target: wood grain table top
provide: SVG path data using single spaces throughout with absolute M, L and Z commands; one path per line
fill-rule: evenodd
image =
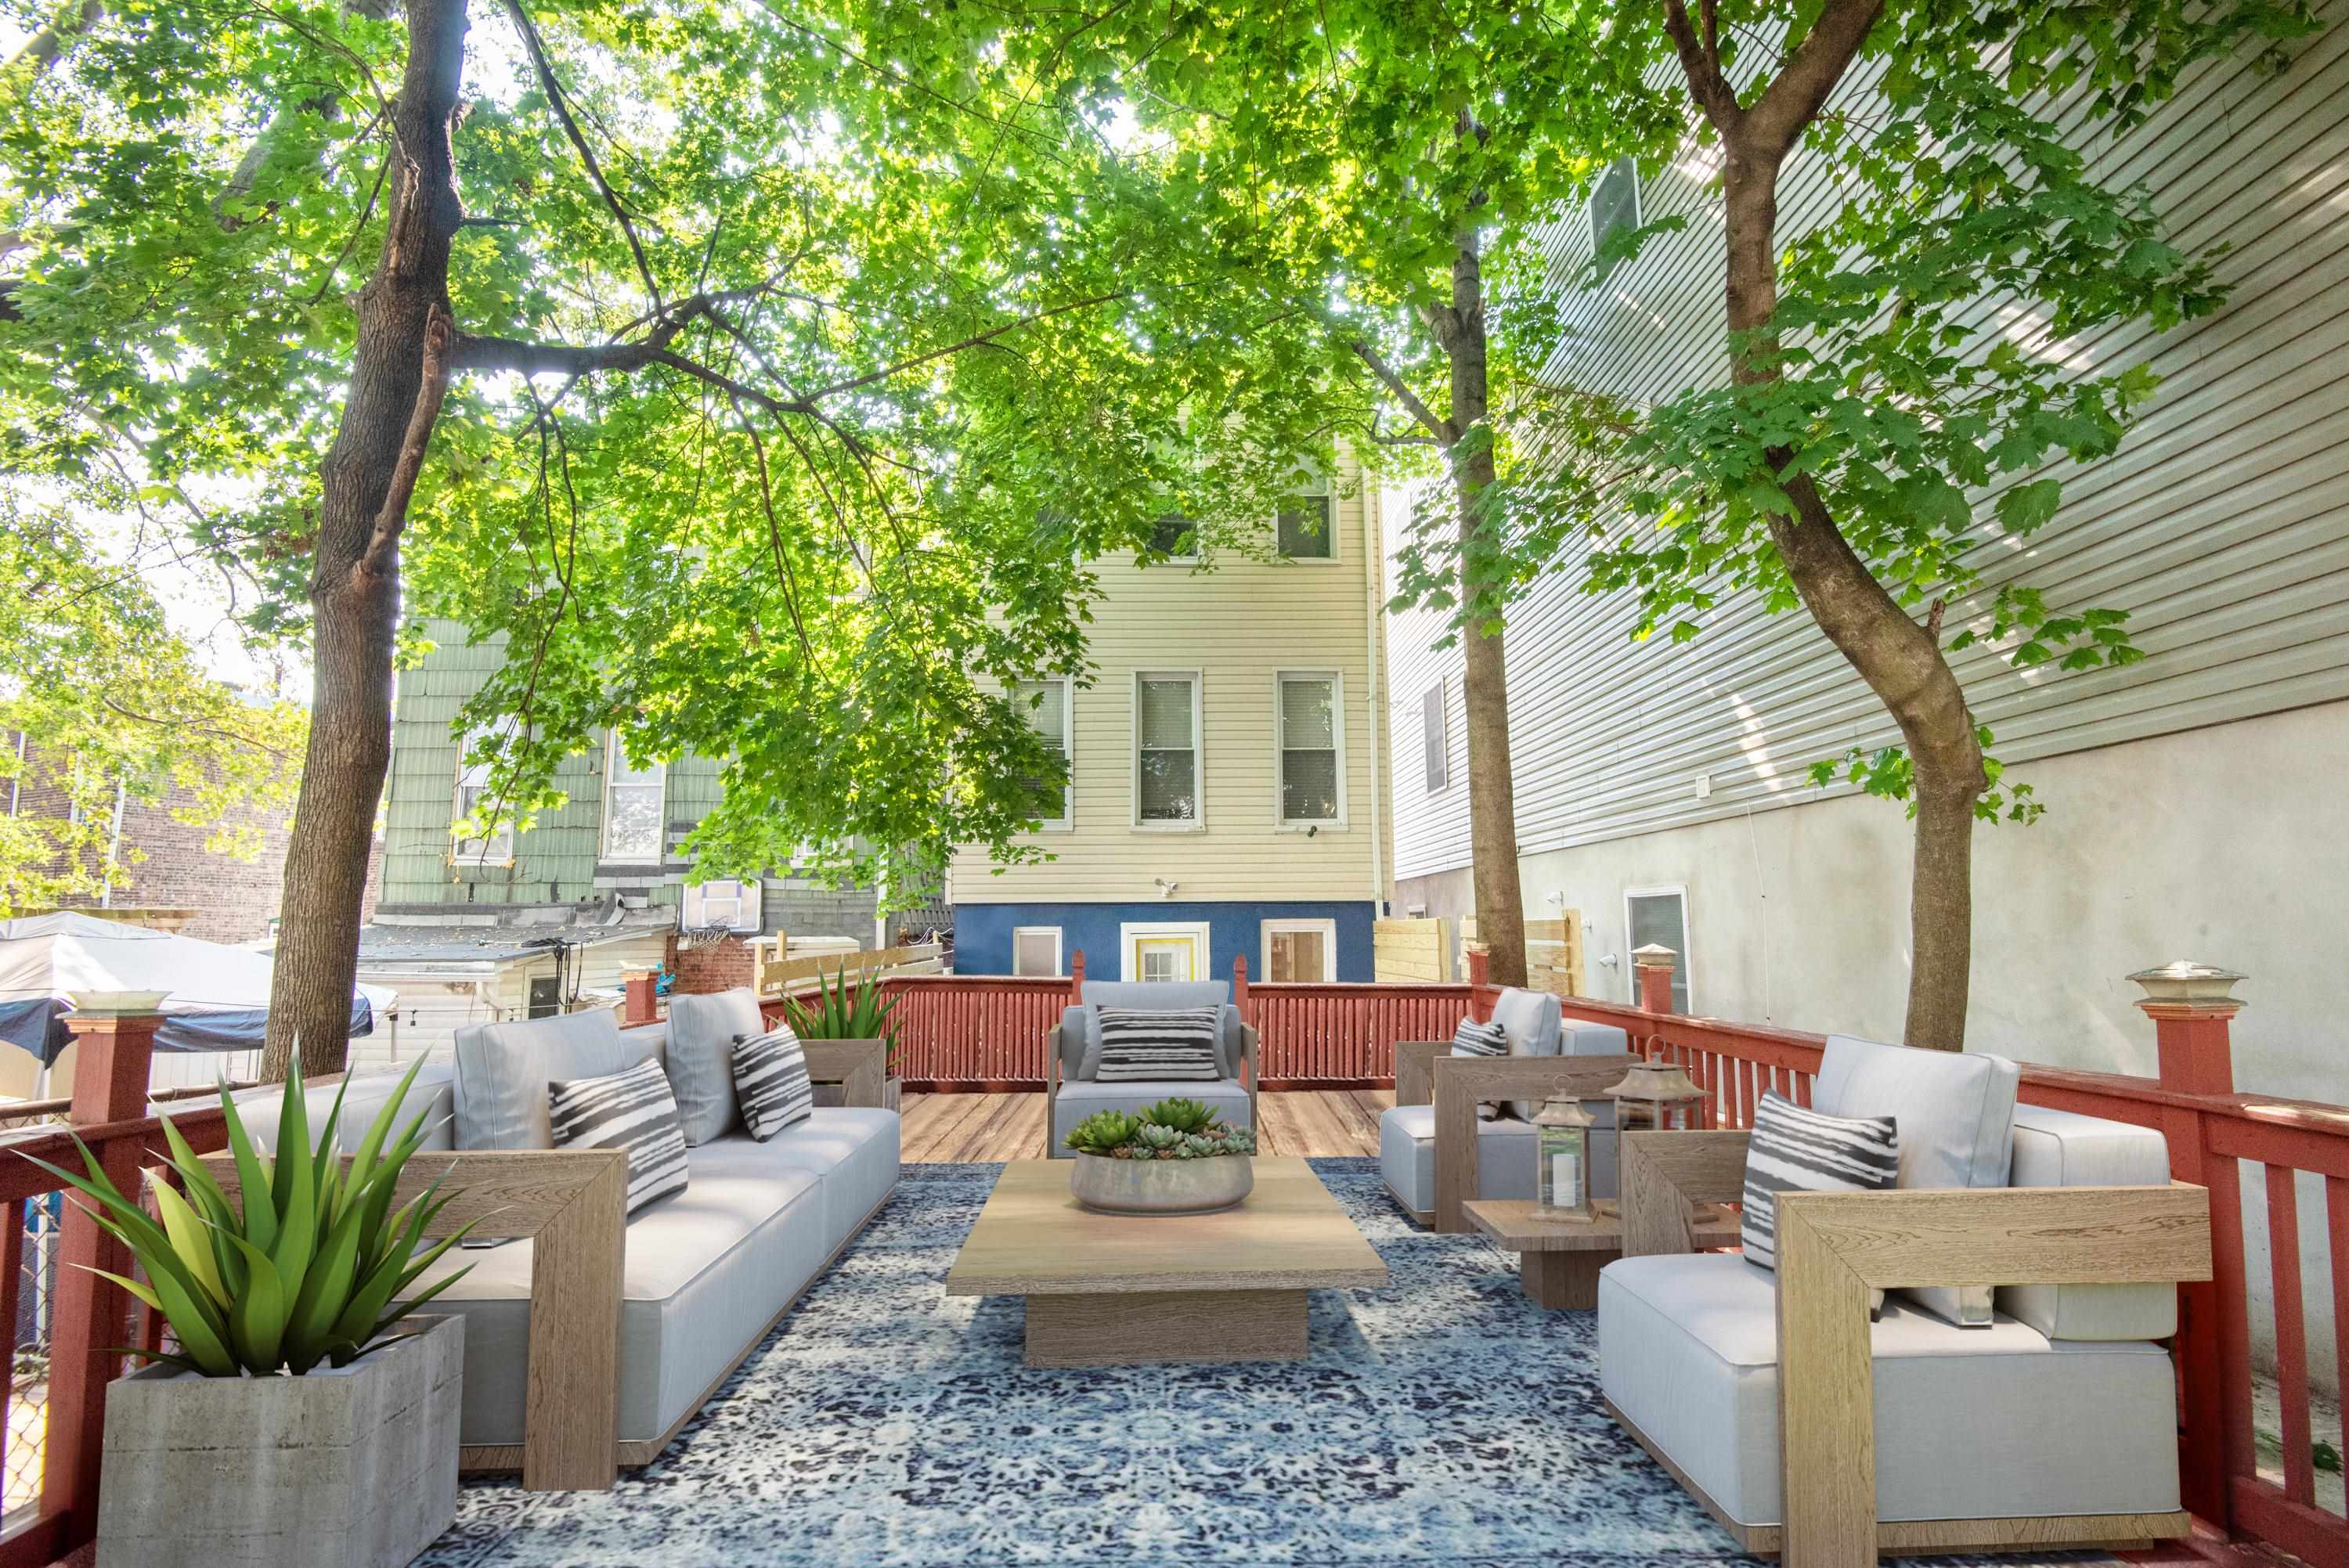
M 1505 1250 L 1521 1252 L 1620 1252 L 1622 1235 L 1619 1211 L 1613 1201 L 1599 1200 L 1598 1215 L 1588 1222 L 1536 1218 L 1531 1200 L 1475 1200 L 1463 1206 L 1471 1223 Z M 1699 1247 L 1732 1247 L 1741 1242 L 1740 1215 L 1724 1205 L 1699 1205 L 1692 1226 L 1694 1238 Z
M 1102 1213 L 1084 1208 L 1070 1193 L 1071 1161 L 1037 1160 L 1009 1162 L 946 1278 L 947 1295 L 1057 1295 L 1376 1287 L 1389 1283 L 1386 1266 L 1303 1159 L 1256 1156 L 1254 1191 L 1232 1209 L 1206 1214 L 1145 1216 Z

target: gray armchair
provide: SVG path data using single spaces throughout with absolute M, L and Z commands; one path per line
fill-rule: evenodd
M 1186 1098 L 1205 1103 L 1229 1125 L 1257 1130 L 1258 1034 L 1242 1021 L 1226 982 L 1086 982 L 1081 985 L 1081 1004 L 1066 1007 L 1048 1053 L 1048 1157 L 1072 1158 L 1063 1142 L 1069 1131 L 1087 1117 L 1104 1109 L 1136 1112 L 1165 1098 Z M 1222 1010 L 1218 1051 L 1226 1074 L 1222 1079 L 1100 1082 L 1081 1077 L 1088 1043 L 1098 1035 L 1098 1010 L 1103 1006 L 1164 1009 L 1215 1006 Z
M 1457 1205 L 1473 1198 L 1533 1200 L 1537 1195 L 1537 1134 L 1530 1119 L 1540 1110 L 1541 1098 L 1503 1099 L 1510 1094 L 1589 1096 L 1617 1080 L 1630 1062 L 1628 1037 L 1619 1026 L 1563 1022 L 1558 996 L 1547 993 L 1508 987 L 1497 998 L 1492 1016 L 1510 1040 L 1508 1057 L 1451 1057 L 1451 1041 L 1397 1043 L 1395 1105 L 1381 1115 L 1381 1171 L 1398 1201 L 1421 1223 L 1449 1231 L 1467 1228 Z M 1617 1137 L 1612 1103 L 1588 1106 L 1598 1125 L 1590 1135 L 1592 1193 L 1600 1199 L 1617 1196 Z M 1439 1096 L 1474 1128 L 1454 1150 L 1438 1130 L 1447 1120 Z M 1487 1120 L 1474 1118 L 1476 1100 L 1502 1100 L 1508 1114 Z

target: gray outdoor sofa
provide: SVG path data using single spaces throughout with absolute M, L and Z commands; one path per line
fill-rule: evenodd
M 618 1463 L 648 1463 L 891 1195 L 899 1177 L 900 1128 L 896 1112 L 868 1106 L 822 1107 L 762 1144 L 733 1126 L 688 1149 L 688 1184 L 683 1192 L 644 1207 L 626 1222 L 618 1366 Z M 667 1062 L 671 1022 L 621 1031 L 612 1012 L 598 1011 L 460 1030 L 452 1063 L 429 1062 L 410 1092 L 406 1114 L 428 1109 L 438 1125 L 426 1149 L 547 1148 L 545 1086 L 550 1080 L 605 1076 L 652 1057 Z M 439 1274 L 471 1264 L 472 1271 L 431 1305 L 466 1319 L 461 1439 L 469 1469 L 511 1469 L 523 1439 L 533 1243 L 520 1238 L 486 1250 L 452 1250 Z M 347 1152 L 399 1079 L 396 1072 L 351 1078 L 338 1136 Z M 724 1002 L 694 997 L 702 1028 L 756 1028 L 756 1000 L 742 991 Z M 259 1091 L 240 1106 L 259 1137 L 274 1145 L 274 1091 Z M 306 1094 L 315 1131 L 336 1090 L 321 1084 Z
M 1080 1004 L 1066 1008 L 1048 1051 L 1049 1156 L 1072 1158 L 1063 1142 L 1069 1131 L 1087 1117 L 1106 1109 L 1134 1112 L 1167 1098 L 1188 1098 L 1206 1105 L 1228 1125 L 1255 1130 L 1257 1088 L 1258 1035 L 1242 1021 L 1238 1007 L 1229 1001 L 1229 985 L 1223 981 L 1086 982 L 1082 984 Z M 1221 1079 L 1099 1082 L 1081 1077 L 1089 1040 L 1098 1037 L 1098 1009 L 1103 1006 L 1158 1009 L 1216 1007 L 1222 1011 L 1218 1051 L 1226 1075 Z

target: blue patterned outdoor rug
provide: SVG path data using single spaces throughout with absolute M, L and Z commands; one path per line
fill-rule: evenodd
M 1229 1565 L 1233 1568 L 1530 1568 L 1537 1564 L 1660 1565 L 1746 1562 L 1728 1538 L 1605 1414 L 1596 1382 L 1594 1315 L 1537 1309 L 1520 1295 L 1513 1258 L 1477 1237 L 1432 1235 L 1400 1212 L 1368 1159 L 1319 1159 L 1310 1162 L 1390 1265 L 1384 1290 L 1313 1293 L 1309 1359 L 1299 1363 L 1101 1369 L 1029 1369 L 1022 1364 L 1023 1305 L 1015 1298 L 946 1298 L 941 1283 L 1001 1167 L 993 1164 L 909 1165 L 890 1204 L 658 1460 L 604 1493 L 528 1493 L 504 1483 L 467 1485 L 455 1524 L 417 1568 L 988 1568 L 1008 1564 Z

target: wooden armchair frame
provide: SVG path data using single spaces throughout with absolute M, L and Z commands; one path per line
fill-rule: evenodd
M 477 1233 L 533 1240 L 524 1438 L 522 1445 L 460 1449 L 461 1469 L 521 1470 L 525 1491 L 607 1490 L 617 1474 L 617 1367 L 625 1242 L 627 1155 L 621 1150 L 422 1151 L 410 1158 L 397 1186 L 395 1208 L 437 1183 L 450 1202 L 425 1232 L 427 1239 L 443 1238 L 474 1220 L 484 1222 Z M 231 1155 L 205 1156 L 233 1203 L 242 1197 Z
M 1255 1026 L 1243 1024 L 1241 1030 L 1242 1049 L 1241 1079 L 1247 1088 L 1250 1131 L 1261 1140 L 1264 1132 L 1258 1116 L 1260 1035 Z M 1060 1045 L 1061 1026 L 1057 1025 L 1047 1035 L 1045 1045 L 1047 1077 L 1046 1153 L 1049 1158 L 1060 1158 L 1058 1148 L 1052 1138 L 1053 1115 L 1063 1082 Z
M 1783 1527 L 1747 1527 L 1733 1522 L 1610 1403 L 1610 1413 L 1754 1554 L 1777 1554 L 1802 1568 L 1860 1568 L 1884 1555 L 2042 1548 L 2137 1548 L 2189 1532 L 2184 1511 L 1885 1522 L 1877 1520 L 1869 1301 L 1871 1290 L 1926 1285 L 2177 1283 L 2213 1277 L 2209 1196 L 2203 1188 L 2177 1182 L 2162 1187 L 2008 1188 L 1781 1194 L 1775 1207 L 1775 1276 Z M 1747 1132 L 1636 1132 L 1623 1138 L 1624 1255 L 1687 1251 L 1693 1206 L 1740 1196 Z
M 1395 1047 L 1397 1106 L 1433 1104 L 1436 1192 L 1433 1213 L 1413 1215 L 1440 1233 L 1455 1233 L 1472 1230 L 1463 1206 L 1477 1197 L 1480 1175 L 1475 1109 L 1479 1102 L 1517 1099 L 1542 1099 L 1561 1094 L 1593 1099 L 1619 1080 L 1637 1057 L 1626 1053 L 1548 1057 L 1451 1057 L 1448 1042 L 1399 1042 Z

